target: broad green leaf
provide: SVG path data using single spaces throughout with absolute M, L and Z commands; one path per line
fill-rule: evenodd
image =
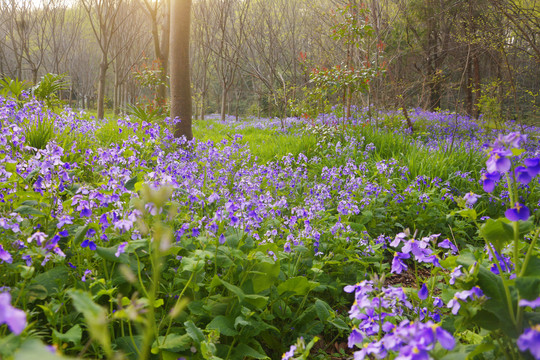
M 34 338 L 31 338 L 23 343 L 19 350 L 14 354 L 14 360 L 32 360 L 36 359 L 43 360 L 50 360 L 73 359 L 52 352 L 40 341 Z
M 184 351 L 190 348 L 192 341 L 193 341 L 189 334 L 185 334 L 181 335 L 177 334 L 169 334 L 167 337 L 163 336 L 159 336 L 158 340 L 153 344 L 152 348 L 159 348 L 160 350 L 164 350 L 173 352 L 177 352 Z
M 134 190 L 135 186 L 135 185 L 138 181 L 138 176 L 136 175 L 133 177 L 124 184 L 124 186 L 127 190 L 132 191 Z
M 241 288 L 240 288 L 221 279 L 220 280 L 221 282 L 226 288 L 237 296 L 240 302 L 244 301 L 245 295 Z
M 485 352 L 492 351 L 495 347 L 496 346 L 492 343 L 484 343 L 477 345 L 474 350 L 467 355 L 466 360 L 473 360 L 479 355 Z
M 536 277 L 531 276 L 523 277 L 519 277 L 515 279 L 515 285 L 518 290 L 521 297 L 528 300 L 533 300 L 537 299 L 540 294 L 540 272 Z
M 84 226 L 80 226 L 77 230 L 75 234 L 75 238 L 74 239 L 76 244 L 81 243 L 83 240 L 90 227 L 90 225 L 86 225 Z
M 260 272 L 257 274 L 253 275 L 252 279 L 253 283 L 253 290 L 255 293 L 259 293 L 270 288 L 276 281 L 279 275 L 280 271 L 280 265 L 278 261 L 274 262 L 272 259 L 268 259 L 259 263 L 254 267 L 254 271 Z
M 120 337 L 115 339 L 114 342 L 118 349 L 122 350 L 123 354 L 126 355 L 129 360 L 138 360 L 139 358 L 138 354 L 142 347 L 143 335 L 134 335 L 133 337 L 129 336 Z M 175 360 L 178 358 L 176 356 Z
M 245 295 L 245 302 L 246 302 L 252 305 L 261 310 L 265 308 L 269 298 L 268 297 L 255 294 L 249 294 Z
M 204 334 L 203 334 L 202 330 L 197 327 L 191 320 L 184 322 L 184 324 L 187 333 L 198 346 L 201 342 L 205 340 Z
M 69 270 L 65 266 L 61 265 L 53 268 L 43 273 L 38 275 L 32 280 L 31 285 L 41 285 L 46 289 L 48 294 L 54 294 L 60 292 L 68 282 L 69 274 Z
M 317 283 L 313 283 L 307 280 L 305 277 L 300 276 L 291 278 L 280 284 L 277 288 L 280 295 L 286 293 L 291 293 L 294 295 L 304 295 L 314 288 L 319 284 Z
M 59 332 L 54 329 L 53 330 L 53 339 L 56 343 L 60 342 L 71 343 L 77 346 L 80 345 L 82 336 L 82 331 L 81 327 L 77 324 L 70 329 L 65 333 L 64 334 Z
M 70 289 L 67 292 L 71 299 L 76 310 L 83 314 L 90 333 L 91 337 L 98 341 L 105 349 L 108 352 L 110 352 L 110 340 L 107 323 L 107 313 L 105 309 L 95 303 L 89 293 L 80 290 Z
M 267 356 L 257 351 L 246 344 L 244 343 L 240 343 L 239 345 L 234 348 L 233 354 L 230 358 L 237 359 L 253 358 L 258 359 L 271 359 Z
M 47 298 L 48 294 L 48 292 L 46 288 L 42 285 L 35 283 L 33 283 L 26 288 L 26 295 L 28 302 L 32 302 L 39 299 L 39 300 L 43 300 Z
M 478 313 L 475 317 L 478 321 L 479 325 L 489 330 L 493 330 L 492 326 L 498 327 L 509 336 L 513 338 L 517 336 L 508 308 L 508 304 L 503 284 L 501 278 L 493 273 L 482 265 L 478 265 L 478 271 L 477 275 L 478 279 L 477 284 L 488 298 L 483 307 L 483 310 Z M 476 261 L 472 256 L 465 254 L 457 257 L 457 263 L 468 267 L 473 265 Z M 517 291 L 511 292 L 512 300 L 512 306 L 515 310 L 517 303 Z M 483 313 L 488 312 L 492 314 L 491 318 Z M 494 322 L 495 318 L 499 321 L 498 326 Z
M 482 225 L 480 229 L 480 234 L 485 240 L 494 245 L 495 248 L 499 253 L 507 243 L 513 239 L 513 234 L 514 232 L 512 227 L 506 220 L 501 218 L 496 220 L 488 219 L 485 224 Z
M 320 320 L 324 322 L 328 320 L 331 316 L 331 312 L 332 310 L 327 303 L 319 299 L 317 299 L 314 306 L 316 313 Z
M 14 211 L 22 215 L 27 215 L 44 216 L 45 214 L 39 210 L 31 206 L 25 205 L 21 206 L 20 206 L 16 209 Z
M 129 263 L 130 263 L 128 254 L 124 253 L 120 254 L 117 258 L 116 255 L 115 255 L 118 249 L 118 245 L 113 247 L 108 248 L 100 247 L 98 246 L 96 250 L 97 255 L 106 260 L 117 263 L 121 263 L 129 265 Z
M 222 315 L 218 315 L 208 324 L 206 328 L 210 330 L 214 329 L 219 331 L 221 335 L 222 334 L 226 336 L 234 336 L 238 334 L 238 332 L 234 327 L 234 320 L 231 319 Z

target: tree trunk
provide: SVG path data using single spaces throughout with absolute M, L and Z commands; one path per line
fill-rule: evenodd
M 102 59 L 100 64 L 100 68 L 98 88 L 97 111 L 97 118 L 100 120 L 104 118 L 104 102 L 105 94 L 106 78 L 107 68 L 108 70 L 107 56 L 103 54 Z
M 166 0 L 165 3 L 166 10 L 164 22 L 162 30 L 162 34 L 160 47 L 160 53 L 157 55 L 162 69 L 161 76 L 161 80 L 163 84 L 159 85 L 157 90 L 157 94 L 158 100 L 162 100 L 166 99 L 167 85 L 166 86 L 167 81 L 168 65 L 169 49 L 170 27 L 170 0 Z
M 184 136 L 189 140 L 193 139 L 192 128 L 192 113 L 191 90 L 190 68 L 189 59 L 190 35 L 191 5 L 191 0 L 172 0 L 171 5 L 171 25 L 170 40 L 171 72 L 170 76 L 171 82 L 170 90 L 171 96 L 171 119 L 179 118 L 180 122 L 175 125 L 174 137 L 180 137 Z
M 226 113 L 226 106 L 228 94 L 228 90 L 226 86 L 223 86 L 221 100 L 221 121 L 223 122 L 225 121 Z
M 113 105 L 114 111 L 114 115 L 118 115 L 119 113 L 120 94 L 119 89 L 120 85 L 119 80 L 119 76 L 117 72 L 115 75 L 114 90 L 113 101 L 114 101 Z
M 474 72 L 473 70 L 474 93 L 474 99 L 475 99 L 473 107 L 473 118 L 478 119 L 480 112 L 479 104 L 481 95 L 480 72 L 480 67 L 478 58 L 477 54 L 473 54 L 473 66 Z

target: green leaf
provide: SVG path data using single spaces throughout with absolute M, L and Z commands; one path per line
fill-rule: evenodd
M 245 295 L 241 288 L 240 288 L 221 279 L 220 278 L 221 283 L 230 291 L 237 296 L 240 302 L 244 301 Z
M 527 300 L 534 300 L 539 297 L 540 291 L 540 273 L 536 276 L 518 277 L 515 281 L 515 285 L 521 297 Z
M 327 322 L 339 330 L 349 331 L 350 329 L 350 328 L 345 321 L 344 321 L 340 318 L 336 318 L 332 320 L 330 320 Z
M 95 303 L 92 299 L 91 294 L 80 290 L 70 289 L 67 292 L 71 299 L 76 310 L 83 314 L 90 333 L 91 337 L 99 342 L 104 347 L 107 352 L 110 352 L 110 340 L 107 323 L 107 313 L 105 309 Z
M 114 342 L 117 348 L 121 350 L 127 356 L 129 360 L 138 360 L 139 358 L 138 354 L 142 348 L 143 336 L 141 335 L 136 335 L 132 336 L 127 336 L 116 338 Z M 175 360 L 178 358 L 176 356 Z
M 271 259 L 263 261 L 259 263 L 254 267 L 254 271 L 259 272 L 259 274 L 255 274 L 252 278 L 253 286 L 253 290 L 255 293 L 259 293 L 270 288 L 276 281 L 279 275 L 280 271 L 280 266 L 279 262 L 275 262 Z
M 29 215 L 44 216 L 45 214 L 39 210 L 31 206 L 25 205 L 23 205 L 14 210 L 16 212 L 22 215 Z
M 48 292 L 46 288 L 42 285 L 37 284 L 33 284 L 29 286 L 28 286 L 26 290 L 26 295 L 28 302 L 32 302 L 39 299 L 39 300 L 43 300 L 47 298 L 48 294 Z
M 318 283 L 313 283 L 307 280 L 305 277 L 300 276 L 291 278 L 280 284 L 277 288 L 280 295 L 286 293 L 290 293 L 293 295 L 299 295 L 301 296 L 307 294 L 311 290 L 317 286 L 318 286 Z
M 82 331 L 81 327 L 77 324 L 70 329 L 65 333 L 63 334 L 53 329 L 53 334 L 52 332 L 54 342 L 56 343 L 61 342 L 67 343 L 71 343 L 77 346 L 80 345 L 82 336 Z
M 246 302 L 254 306 L 258 309 L 263 309 L 265 308 L 269 298 L 268 297 L 255 294 L 247 294 L 249 295 L 245 295 L 245 302 Z
M 478 278 L 477 284 L 488 298 L 483 307 L 483 310 L 479 312 L 475 318 L 478 322 L 478 325 L 489 330 L 493 330 L 492 326 L 498 326 L 504 332 L 511 338 L 518 337 L 508 309 L 509 308 L 503 284 L 501 278 L 494 274 L 483 265 L 477 264 L 478 268 L 477 276 Z M 469 267 L 477 262 L 470 254 L 463 254 L 457 258 L 457 264 Z M 517 295 L 515 290 L 511 294 L 512 307 L 515 309 L 517 304 Z M 483 315 L 484 310 L 492 314 L 491 318 Z M 498 320 L 499 324 L 497 325 L 494 322 L 495 318 Z
M 187 333 L 193 340 L 199 346 L 201 342 L 205 340 L 204 334 L 203 334 L 202 330 L 197 327 L 191 320 L 184 322 L 184 324 Z
M 45 288 L 48 294 L 54 294 L 60 292 L 64 287 L 68 283 L 69 271 L 66 266 L 57 266 L 43 273 L 36 276 L 31 282 L 31 286 L 37 285 L 41 286 Z
M 124 184 L 124 186 L 127 190 L 132 191 L 135 189 L 135 184 L 136 184 L 138 180 L 138 176 L 136 175 L 133 177 Z
M 526 276 L 534 276 L 532 277 L 540 276 L 540 258 L 537 256 L 532 256 L 530 259 L 526 269 L 523 270 L 523 275 Z
M 214 329 L 219 331 L 221 335 L 222 334 L 226 336 L 234 336 L 238 334 L 238 332 L 234 327 L 234 320 L 231 319 L 222 315 L 218 315 L 208 324 L 206 328 L 210 330 Z
M 14 360 L 27 360 L 31 359 L 48 360 L 52 360 L 71 359 L 52 352 L 40 341 L 34 338 L 34 339 L 31 338 L 23 343 L 19 350 L 14 354 Z
M 75 243 L 81 243 L 86 234 L 87 233 L 90 226 L 89 224 L 87 225 L 78 227 L 77 232 L 76 230 L 74 241 L 75 239 Z
M 332 316 L 331 312 L 332 310 L 329 305 L 325 302 L 319 299 L 317 299 L 314 306 L 315 308 L 316 313 L 320 320 L 324 322 Z
M 501 218 L 496 220 L 488 219 L 485 224 L 482 225 L 480 229 L 480 234 L 485 240 L 494 245 L 496 250 L 500 252 L 507 243 L 513 239 L 513 229 L 506 219 Z
M 466 360 L 474 360 L 476 356 L 477 356 L 485 352 L 492 351 L 495 347 L 496 346 L 492 343 L 482 343 L 475 347 L 475 349 L 467 355 Z
M 152 348 L 159 348 L 160 350 L 164 350 L 173 352 L 177 352 L 184 351 L 190 348 L 192 341 L 193 341 L 189 334 L 185 334 L 181 335 L 177 334 L 169 334 L 166 338 L 163 336 L 159 336 L 158 341 L 153 344 Z M 159 346 L 157 345 L 159 342 Z
M 124 253 L 120 254 L 121 255 L 117 258 L 115 254 L 116 254 L 119 245 L 116 246 L 108 248 L 101 247 L 97 246 L 96 252 L 100 257 L 106 260 L 117 263 L 129 264 L 129 258 L 128 254 Z
M 236 359 L 253 358 L 258 359 L 269 359 L 269 357 L 257 351 L 244 343 L 240 343 L 234 350 L 231 358 Z

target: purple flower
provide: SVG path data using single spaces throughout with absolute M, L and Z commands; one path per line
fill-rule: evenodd
M 396 252 L 392 261 L 391 273 L 395 273 L 399 274 L 403 271 L 407 271 L 407 265 L 401 260 L 410 258 L 410 256 L 408 253 L 404 253 Z
M 117 229 L 121 232 L 119 233 L 123 233 L 130 230 L 133 226 L 133 222 L 129 220 L 118 220 L 114 225 L 115 229 Z
M 484 191 L 491 193 L 495 188 L 497 182 L 499 181 L 500 177 L 500 173 L 498 172 L 494 172 L 490 173 L 486 173 L 482 175 L 483 187 Z
M 530 158 L 524 160 L 524 164 L 526 165 L 531 177 L 534 177 L 540 173 L 540 158 Z
M 122 242 L 118 247 L 116 253 L 115 251 L 115 256 L 118 257 L 122 254 L 125 253 L 125 249 L 128 244 L 128 242 Z
M 418 292 L 418 296 L 421 300 L 425 300 L 429 296 L 429 292 L 425 283 L 423 283 L 421 288 Z
M 451 334 L 447 331 L 443 329 L 440 325 L 435 324 L 430 327 L 434 330 L 436 338 L 444 349 L 448 350 L 452 350 L 454 348 L 455 344 L 455 340 Z
M 24 311 L 11 306 L 11 295 L 8 293 L 0 293 L 0 324 L 7 324 L 11 331 L 17 335 L 21 334 L 26 326 L 26 315 Z
M 498 138 L 495 141 L 495 147 L 496 147 L 519 148 L 527 139 L 527 135 L 522 135 L 518 132 L 512 132 L 506 135 L 499 134 Z
M 65 215 L 63 216 L 62 216 L 58 219 L 57 228 L 60 229 L 65 225 L 68 224 L 73 224 L 73 219 L 71 216 Z
M 525 185 L 529 184 L 532 179 L 532 175 L 530 173 L 529 169 L 526 168 L 522 166 L 518 166 L 517 168 L 516 166 L 515 172 L 516 180 L 520 183 L 524 185 Z
M 457 278 L 458 278 L 464 275 L 464 273 L 460 270 L 462 269 L 462 265 L 458 265 L 457 267 L 453 269 L 450 275 L 451 275 L 451 277 L 449 283 L 452 285 L 454 285 Z
M 282 356 L 282 360 L 287 360 L 291 359 L 294 355 L 297 348 L 297 346 L 295 345 L 291 345 L 290 350 L 285 353 Z
M 224 235 L 225 234 L 221 234 L 219 237 L 219 244 L 221 245 L 225 244 L 226 240 L 226 239 Z
M 29 237 L 27 240 L 28 243 L 32 243 L 35 239 L 36 244 L 39 246 L 41 246 L 46 240 L 47 236 L 45 233 L 41 232 L 38 231 Z
M 469 299 L 478 299 L 484 295 L 482 291 L 479 287 L 475 286 L 471 290 L 467 290 L 455 293 L 454 297 L 448 302 L 447 307 L 452 309 L 452 314 L 457 315 L 461 306 L 460 300 L 465 302 Z
M 477 201 L 481 196 L 473 193 L 474 192 L 470 192 L 466 194 L 463 199 L 466 201 L 466 205 L 469 207 L 472 207 Z
M 97 248 L 96 244 L 92 241 L 88 239 L 86 239 L 81 243 L 81 247 L 86 248 L 84 247 L 88 247 L 90 250 L 95 251 Z
M 521 299 L 519 302 L 519 306 L 523 307 L 528 306 L 534 309 L 540 307 L 540 297 L 536 298 L 538 299 L 532 300 L 530 301 L 525 299 Z
M 525 221 L 529 219 L 530 215 L 529 209 L 524 205 L 516 202 L 515 207 L 506 210 L 505 214 L 506 218 L 512 221 L 517 221 L 521 220 Z
M 356 344 L 358 344 L 362 342 L 364 338 L 362 334 L 358 329 L 357 327 L 353 327 L 348 339 L 348 346 L 349 348 L 353 348 Z
M 12 257 L 10 253 L 3 248 L 2 244 L 0 244 L 0 260 L 7 263 L 12 263 Z
M 289 253 L 291 252 L 291 246 L 289 242 L 286 242 L 284 245 L 284 252 Z
M 89 217 L 93 214 L 92 213 L 91 209 L 85 207 L 81 210 L 80 215 L 82 217 Z
M 86 269 L 81 279 L 84 283 L 85 281 L 86 283 L 87 277 L 88 276 L 92 274 L 92 271 L 88 269 Z
M 448 239 L 446 239 L 444 240 L 438 244 L 438 247 L 442 248 L 451 249 L 452 254 L 456 254 L 458 251 L 457 247 Z
M 506 156 L 511 156 L 512 152 L 507 150 L 499 149 L 495 149 L 490 152 L 490 157 L 486 163 L 488 173 L 496 172 L 505 173 L 509 171 L 511 167 L 511 160 Z
M 536 360 L 540 360 L 540 324 L 539 324 L 525 330 L 523 334 L 518 338 L 517 343 L 518 347 L 520 351 L 524 352 L 528 350 Z

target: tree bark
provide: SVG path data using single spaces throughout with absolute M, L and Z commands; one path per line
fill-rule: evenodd
M 192 110 L 191 87 L 189 55 L 190 39 L 191 0 L 171 0 L 170 60 L 171 67 L 170 71 L 171 87 L 170 85 L 171 101 L 171 119 L 179 118 L 181 121 L 176 124 L 174 133 L 175 137 L 180 137 L 184 136 L 189 140 L 193 139 L 192 129 Z
M 221 121 L 224 122 L 226 117 L 226 107 L 228 94 L 228 90 L 225 85 L 222 89 L 221 100 Z
M 97 118 L 100 120 L 104 118 L 104 102 L 105 94 L 106 80 L 106 76 L 108 65 L 107 59 L 105 55 L 103 55 L 100 65 L 99 81 L 98 85 L 97 114 Z

